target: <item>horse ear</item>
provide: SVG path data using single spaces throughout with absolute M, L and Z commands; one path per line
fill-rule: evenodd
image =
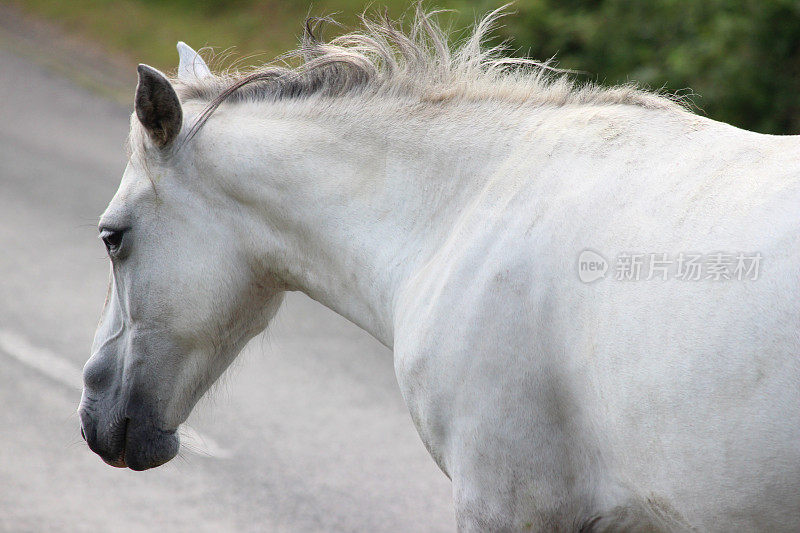
M 170 144 L 177 136 L 181 129 L 183 116 L 179 99 L 173 87 L 164 75 L 157 70 L 141 63 L 138 67 L 138 82 L 135 99 L 135 111 L 138 118 L 155 144 L 163 148 Z
M 193 79 L 202 79 L 211 75 L 211 71 L 201 56 L 184 42 L 180 41 L 176 44 L 179 56 L 178 78 L 183 81 L 189 81 Z

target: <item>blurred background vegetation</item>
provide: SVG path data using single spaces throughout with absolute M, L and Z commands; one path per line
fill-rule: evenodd
M 691 90 L 700 112 L 712 118 L 764 133 L 800 134 L 800 0 L 517 0 L 495 37 L 499 41 L 509 39 L 512 53 L 545 60 L 556 55 L 558 66 L 587 73 L 578 76 L 605 84 L 635 81 L 648 88 L 673 92 Z M 364 0 L 326 0 L 304 1 L 247 0 L 7 0 L 30 13 L 55 21 L 63 28 L 97 42 L 114 53 L 172 71 L 176 66 L 175 42 L 180 39 L 197 48 L 208 45 L 220 51 L 233 47 L 233 58 L 246 58 L 244 64 L 263 62 L 295 46 L 305 16 L 337 14 L 335 18 L 351 29 L 357 22 L 356 16 L 368 6 Z M 424 5 L 457 11 L 439 16 L 444 25 L 461 31 L 482 14 L 504 3 L 495 1 L 442 0 Z M 392 18 L 399 17 L 408 11 L 410 0 L 375 0 L 369 10 L 387 7 Z M 343 30 L 328 28 L 326 38 Z

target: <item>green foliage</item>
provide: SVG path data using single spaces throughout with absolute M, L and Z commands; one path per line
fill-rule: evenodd
M 592 73 L 602 83 L 638 82 L 651 88 L 678 91 L 689 89 L 698 95 L 692 99 L 710 117 L 763 133 L 800 133 L 800 3 L 795 0 L 599 0 L 525 0 L 518 5 L 518 15 L 509 19 L 500 33 L 533 57 L 548 58 L 556 54 L 560 66 Z

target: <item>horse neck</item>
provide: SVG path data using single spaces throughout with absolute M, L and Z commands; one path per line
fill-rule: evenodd
M 414 108 L 390 111 L 377 105 L 374 109 L 348 107 L 343 111 L 304 109 L 298 103 L 289 111 L 257 109 L 252 103 L 228 107 L 225 114 L 209 122 L 206 137 L 215 138 L 212 163 L 228 193 L 260 228 L 245 227 L 251 239 L 254 230 L 271 237 L 258 252 L 265 266 L 291 290 L 299 290 L 351 320 L 390 348 L 393 343 L 393 306 L 400 286 L 433 255 L 467 202 L 482 185 L 483 180 L 502 159 L 511 120 L 502 123 L 480 106 L 473 109 Z

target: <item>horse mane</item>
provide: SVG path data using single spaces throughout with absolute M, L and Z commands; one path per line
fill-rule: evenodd
M 572 72 L 555 69 L 550 61 L 542 62 L 502 55 L 503 45 L 487 48 L 482 45 L 505 12 L 507 5 L 493 11 L 477 22 L 468 38 L 459 45 L 451 48 L 448 35 L 434 19 L 438 11 L 426 11 L 417 2 L 409 32 L 403 32 L 385 13 L 375 19 L 361 15 L 362 29 L 325 42 L 317 36 L 324 23 L 336 23 L 328 18 L 308 18 L 306 22 L 300 46 L 264 66 L 242 71 L 232 69 L 198 79 L 172 80 L 182 102 L 199 101 L 207 105 L 187 134 L 187 141 L 197 132 L 219 106 L 226 102 L 261 101 L 273 102 L 287 99 L 320 98 L 340 98 L 357 94 L 362 104 L 366 98 L 404 99 L 432 105 L 447 102 L 494 100 L 521 105 L 560 106 L 575 104 L 603 105 L 624 104 L 654 109 L 685 109 L 679 97 L 641 90 L 634 83 L 605 88 L 591 82 L 577 83 Z M 299 60 L 299 66 L 289 66 L 289 62 Z

